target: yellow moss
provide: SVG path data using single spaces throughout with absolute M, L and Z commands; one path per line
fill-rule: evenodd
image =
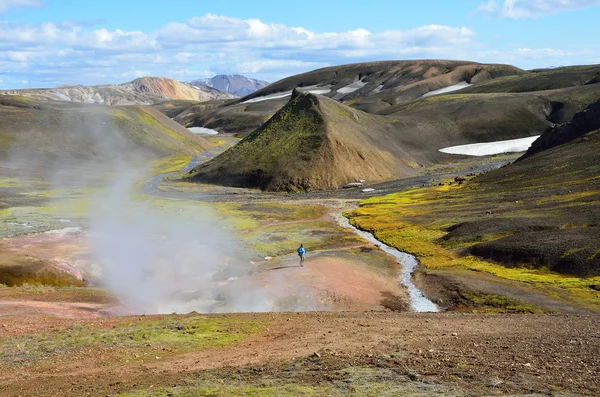
M 479 272 L 485 272 L 504 279 L 527 283 L 547 294 L 554 294 L 562 299 L 576 301 L 592 308 L 600 309 L 600 295 L 589 287 L 600 283 L 600 277 L 582 278 L 536 269 L 531 269 L 523 267 L 509 268 L 471 256 L 460 256 L 450 249 L 442 247 L 439 239 L 446 234 L 439 225 L 448 224 L 447 219 L 431 223 L 421 220 L 420 215 L 431 214 L 432 206 L 440 192 L 460 193 L 463 186 L 454 185 L 450 186 L 445 185 L 432 188 L 419 188 L 380 197 L 370 198 L 361 202 L 360 207 L 344 214 L 355 227 L 372 232 L 379 241 L 403 251 L 415 255 L 424 267 L 433 269 L 452 268 L 461 268 Z M 453 196 L 445 195 L 445 210 L 452 206 Z
M 170 157 L 161 159 L 154 162 L 153 167 L 153 173 L 158 175 L 159 174 L 181 171 L 191 160 L 193 156 L 185 155 L 178 155 Z

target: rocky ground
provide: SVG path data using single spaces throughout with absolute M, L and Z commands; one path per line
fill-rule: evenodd
M 507 395 L 597 395 L 600 389 L 597 379 L 599 370 L 600 337 L 598 316 L 545 315 L 404 314 L 385 312 L 357 313 L 281 313 L 212 315 L 208 316 L 118 317 L 90 320 L 86 319 L 28 318 L 14 316 L 3 318 L 0 333 L 4 346 L 1 363 L 0 392 L 3 396 L 61 396 L 84 395 L 186 395 L 271 395 L 275 396 L 310 395 L 458 395 L 462 396 Z M 167 339 L 126 343 L 108 336 L 120 329 L 125 322 L 130 327 L 148 326 L 159 320 L 164 324 L 175 324 L 168 332 L 185 334 L 185 327 L 178 325 L 196 319 L 204 323 L 228 324 L 219 336 L 235 333 L 244 337 L 217 347 L 205 345 L 201 337 L 185 349 Z M 104 342 L 82 343 L 78 338 L 82 330 L 104 332 Z M 72 335 L 73 345 L 56 346 L 48 343 L 54 333 Z M 242 324 L 253 324 L 253 329 L 235 329 Z

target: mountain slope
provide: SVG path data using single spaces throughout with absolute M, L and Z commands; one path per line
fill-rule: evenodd
M 330 99 L 296 91 L 291 100 L 266 123 L 235 146 L 209 162 L 201 165 L 191 173 L 191 179 L 235 186 L 256 187 L 266 190 L 281 190 L 288 191 L 336 188 L 357 180 L 382 181 L 404 174 L 414 174 L 413 168 L 420 166 L 413 158 L 390 138 L 390 125 L 379 117 L 353 110 Z M 387 148 L 392 148 L 396 153 L 391 153 Z
M 296 91 L 293 98 L 270 119 L 234 147 L 199 169 L 194 179 L 219 184 L 288 191 L 338 188 L 349 182 L 364 179 L 372 183 L 412 175 L 423 171 L 419 168 L 433 164 L 453 162 L 462 157 L 439 152 L 442 148 L 458 145 L 529 137 L 540 134 L 553 123 L 549 119 L 555 116 L 553 111 L 557 103 L 566 104 L 565 108 L 580 110 L 589 102 L 600 99 L 600 91 L 594 86 L 584 86 L 539 93 L 472 94 L 439 95 L 389 107 L 390 114 L 382 115 L 369 114 L 347 106 L 327 97 Z M 251 106 L 261 106 L 268 101 L 244 104 L 248 108 L 242 112 L 249 121 Z M 572 117 L 572 112 L 563 112 L 561 117 Z M 232 114 L 224 113 L 223 118 Z
M 358 209 L 349 214 L 353 223 L 366 230 L 374 231 L 381 240 L 397 248 L 417 255 L 423 265 L 436 271 L 436 280 L 446 272 L 454 273 L 455 269 L 472 269 L 479 273 L 487 272 L 503 278 L 540 286 L 552 296 L 590 302 L 598 306 L 598 279 L 582 280 L 557 276 L 549 271 L 583 277 L 600 276 L 600 163 L 598 156 L 600 149 L 600 99 L 563 126 L 548 129 L 537 142 L 535 149 L 515 163 L 480 175 L 461 184 L 452 181 L 440 186 L 405 191 L 363 201 Z
M 218 75 L 208 79 L 202 79 L 190 81 L 189 84 L 194 85 L 202 85 L 239 96 L 246 96 L 270 84 L 268 82 L 249 78 L 241 75 L 236 74 L 234 75 Z
M 270 95 L 288 93 L 296 87 L 318 90 L 320 94 L 345 102 L 352 101 L 352 104 L 363 110 L 373 112 L 378 109 L 382 109 L 393 104 L 418 98 L 432 91 L 462 82 L 477 83 L 500 77 L 525 73 L 525 71 L 508 65 L 483 64 L 461 61 L 431 60 L 418 60 L 414 61 L 387 61 L 344 65 L 325 68 L 285 78 L 239 100 L 236 102 L 244 102 L 260 98 L 265 99 Z
M 571 120 L 566 123 L 555 126 L 545 131 L 530 147 L 520 160 L 522 160 L 541 152 L 569 142 L 581 136 L 589 133 L 600 128 L 600 101 L 596 101 L 574 116 Z
M 48 89 L 5 90 L 0 91 L 0 95 L 17 95 L 39 99 L 54 100 L 72 102 L 91 103 L 111 105 L 148 105 L 158 103 L 167 99 L 206 101 L 216 99 L 229 99 L 235 96 L 209 87 L 201 86 L 196 87 L 167 78 L 157 77 L 144 77 L 119 85 L 105 85 L 91 86 L 71 85 Z
M 487 232 L 506 236 L 492 241 L 477 244 L 469 248 L 470 253 L 509 265 L 522 262 L 560 272 L 582 276 L 600 276 L 600 161 L 597 156 L 600 151 L 600 100 L 574 116 L 568 123 L 548 129 L 516 163 L 478 178 L 478 195 L 483 194 L 509 196 L 517 202 L 518 214 L 512 213 L 510 223 L 498 215 L 485 220 Z
M 15 156 L 46 156 L 58 158 L 111 158 L 136 155 L 169 156 L 179 154 L 192 155 L 212 147 L 207 141 L 189 131 L 158 111 L 146 106 L 106 106 L 37 100 L 28 97 L 12 96 L 0 96 L 0 157 Z

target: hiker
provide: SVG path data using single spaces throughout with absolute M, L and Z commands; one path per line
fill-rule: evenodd
M 304 266 L 303 265 L 305 258 L 306 250 L 303 246 L 303 244 L 301 244 L 297 251 L 300 258 L 300 266 Z

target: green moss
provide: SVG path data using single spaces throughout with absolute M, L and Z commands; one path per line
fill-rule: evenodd
M 543 313 L 544 311 L 538 307 L 517 299 L 510 298 L 500 295 L 486 294 L 479 292 L 461 292 L 462 303 L 468 307 L 470 307 L 473 312 L 486 313 Z
M 303 370 L 295 370 L 291 366 L 282 377 L 264 376 L 258 380 L 254 378 L 250 379 L 244 377 L 219 379 L 209 374 L 205 374 L 197 379 L 188 379 L 179 386 L 166 388 L 139 390 L 119 395 L 121 397 L 128 397 L 151 396 L 155 397 L 168 395 L 189 397 L 196 396 L 211 396 L 215 397 L 238 396 L 273 397 L 304 396 L 348 396 L 361 397 L 384 396 L 401 396 L 412 397 L 432 395 L 459 396 L 462 392 L 452 387 L 432 382 L 413 382 L 405 375 L 405 371 L 395 371 L 385 368 L 357 367 L 349 367 L 334 371 L 328 371 L 327 380 L 311 380 Z
M 98 328 L 87 325 L 75 325 L 65 329 L 57 329 L 51 332 L 36 334 L 24 334 L 12 337 L 1 337 L 0 343 L 3 347 L 0 356 L 4 363 L 23 364 L 32 362 L 53 354 L 59 354 L 75 350 L 83 349 L 98 345 L 126 348 L 143 348 L 146 352 L 162 351 L 162 348 L 168 348 L 180 353 L 188 351 L 222 347 L 242 340 L 247 336 L 261 331 L 264 327 L 264 323 L 256 321 L 232 320 L 203 316 L 195 316 L 189 317 L 174 316 L 156 320 L 141 318 L 124 321 L 108 329 Z
M 594 309 L 600 308 L 600 295 L 590 292 L 589 286 L 600 283 L 600 277 L 583 278 L 550 272 L 544 269 L 533 269 L 523 264 L 515 264 L 509 268 L 473 256 L 460 254 L 452 249 L 467 245 L 452 243 L 444 244 L 442 239 L 447 233 L 441 226 L 461 222 L 478 220 L 482 217 L 490 217 L 489 212 L 529 218 L 546 216 L 549 212 L 543 207 L 536 206 L 534 201 L 530 207 L 511 201 L 505 201 L 500 194 L 487 196 L 468 184 L 418 189 L 414 189 L 381 197 L 375 197 L 362 201 L 358 209 L 344 213 L 353 225 L 373 233 L 381 241 L 400 250 L 415 255 L 423 266 L 434 269 L 459 268 L 488 273 L 506 279 L 523 283 L 544 293 Z M 516 206 L 524 206 L 518 213 L 512 209 Z M 492 234 L 481 239 L 494 238 L 500 236 Z M 564 188 L 564 184 L 557 184 L 558 188 Z M 569 199 L 572 199 L 575 193 L 571 193 Z M 564 199 L 563 203 L 572 202 Z M 532 187 L 527 188 L 536 191 Z M 473 240 L 473 236 L 467 238 Z

